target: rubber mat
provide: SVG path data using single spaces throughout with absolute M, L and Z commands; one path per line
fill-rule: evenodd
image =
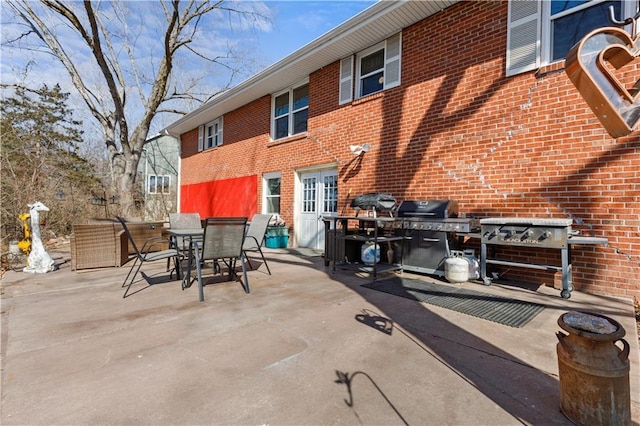
M 413 300 L 423 302 L 512 327 L 519 328 L 524 326 L 545 307 L 539 304 L 497 296 L 463 288 L 453 285 L 444 285 L 403 277 L 395 277 L 361 285 L 364 287 Z

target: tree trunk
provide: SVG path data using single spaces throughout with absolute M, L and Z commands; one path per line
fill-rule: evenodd
M 136 207 L 133 195 L 134 193 L 138 193 L 140 191 L 135 191 L 135 183 L 130 174 L 124 174 L 119 178 L 120 186 L 120 202 L 121 214 L 125 217 L 131 218 L 134 217 L 141 217 L 140 210 Z

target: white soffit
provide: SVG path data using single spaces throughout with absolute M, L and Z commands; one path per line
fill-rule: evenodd
M 163 132 L 178 136 L 197 127 L 266 95 L 279 91 L 307 77 L 313 72 L 329 64 L 360 51 L 383 40 L 405 28 L 442 10 L 458 2 L 460 0 L 402 1 L 389 1 L 381 0 L 288 56 L 234 87 L 222 93 L 165 128 Z

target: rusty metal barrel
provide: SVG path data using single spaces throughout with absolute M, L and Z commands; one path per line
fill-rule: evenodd
M 569 334 L 557 332 L 558 341 L 557 350 L 561 399 L 561 410 L 568 419 L 579 425 L 631 425 L 631 411 L 629 371 L 629 343 L 623 339 L 626 332 L 619 322 L 599 314 L 572 311 L 559 316 L 558 325 Z

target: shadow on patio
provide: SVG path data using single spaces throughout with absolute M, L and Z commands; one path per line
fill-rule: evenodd
M 570 300 L 561 299 L 553 288 L 534 290 L 513 286 L 466 283 L 458 286 L 494 295 L 542 304 L 545 308 L 522 328 L 508 327 L 451 310 L 362 287 L 369 279 L 323 266 L 323 258 L 267 249 L 272 276 L 259 270 L 250 272 L 252 292 L 246 295 L 237 283 L 210 286 L 204 304 L 197 301 L 196 289 L 180 290 L 180 283 L 155 285 L 123 300 L 120 285 L 128 267 L 72 272 L 65 263 L 60 270 L 40 276 L 8 271 L 3 278 L 2 323 L 2 424 L 99 423 L 357 424 L 571 424 L 559 410 L 556 346 L 557 317 L 569 310 L 587 310 L 610 316 L 624 324 L 632 348 L 631 363 L 633 420 L 638 421 L 638 345 L 631 302 L 574 292 Z M 143 269 L 150 277 L 166 274 L 161 266 Z M 431 277 L 403 274 L 416 279 L 444 283 Z

